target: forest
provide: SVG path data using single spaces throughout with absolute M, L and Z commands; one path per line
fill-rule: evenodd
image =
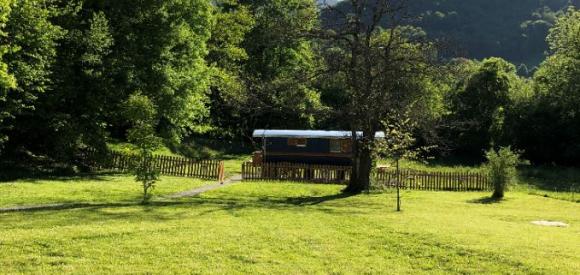
M 382 21 L 369 38 L 370 45 L 398 40 L 391 62 L 376 64 L 376 70 L 389 73 L 377 74 L 371 69 L 368 76 L 376 80 L 376 98 L 357 95 L 361 102 L 352 100 L 364 83 L 353 78 L 354 68 L 344 61 L 353 60 L 339 26 L 344 22 L 335 13 L 349 13 L 349 1 L 326 5 L 325 1 L 303 0 L 143 0 L 137 5 L 128 1 L 96 0 L 0 0 L 0 155 L 5 159 L 35 156 L 62 163 L 73 163 L 79 152 L 86 149 L 105 150 L 109 142 L 135 140 L 139 133 L 149 132 L 174 149 L 193 137 L 250 144 L 252 129 L 351 129 L 365 126 L 350 118 L 371 113 L 377 122 L 368 130 L 381 130 L 392 125 L 384 121 L 405 122 L 417 146 L 431 146 L 427 155 L 463 157 L 477 161 L 483 159 L 484 151 L 494 146 L 511 146 L 534 164 L 580 165 L 580 13 L 575 2 L 562 0 L 536 1 L 420 1 L 408 6 L 396 25 Z

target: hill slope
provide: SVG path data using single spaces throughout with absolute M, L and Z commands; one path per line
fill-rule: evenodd
M 419 19 L 414 24 L 424 28 L 432 38 L 449 40 L 455 49 L 455 56 L 480 59 L 492 56 L 499 56 L 517 64 L 525 64 L 529 67 L 535 66 L 541 62 L 547 49 L 545 38 L 549 30 L 560 11 L 571 5 L 578 7 L 578 0 L 514 0 L 510 1 L 498 0 L 475 0 L 471 1 L 457 0 L 420 0 L 413 1 L 409 11 Z M 348 9 L 348 2 L 340 2 L 339 7 Z

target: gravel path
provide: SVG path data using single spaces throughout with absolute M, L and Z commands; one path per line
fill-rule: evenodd
M 241 181 L 242 180 L 241 175 L 236 175 L 228 179 L 221 184 L 217 183 L 219 184 L 208 185 L 191 190 L 181 192 L 171 195 L 165 197 L 167 198 L 176 199 L 178 198 L 193 197 L 205 192 L 217 189 L 228 186 Z

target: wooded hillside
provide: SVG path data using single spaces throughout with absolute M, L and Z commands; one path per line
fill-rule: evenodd
M 577 0 L 524 0 L 504 1 L 500 0 L 480 1 L 446 0 L 433 1 L 429 0 L 412 1 L 410 14 L 418 20 L 414 24 L 424 29 L 430 37 L 447 41 L 451 48 L 449 56 L 481 59 L 492 56 L 501 57 L 518 65 L 523 64 L 526 66 L 519 69 L 521 73 L 526 74 L 541 62 L 548 48 L 545 37 L 559 15 L 570 5 L 578 6 Z M 339 7 L 348 5 L 347 1 L 338 2 Z

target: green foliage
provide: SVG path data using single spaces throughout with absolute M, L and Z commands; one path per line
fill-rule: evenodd
M 1 70 L 10 72 L 11 76 L 2 76 L 4 84 L 10 84 L 0 89 L 0 145 L 16 132 L 21 132 L 23 124 L 15 120 L 20 116 L 32 113 L 35 108 L 35 103 L 40 96 L 53 90 L 53 82 L 50 76 L 57 54 L 57 43 L 64 36 L 64 31 L 52 22 L 56 14 L 54 1 L 15 0 L 10 2 L 11 12 L 7 13 L 7 2 L 3 1 L 2 28 L 2 39 L 10 42 L 10 48 L 3 46 L 0 50 L 2 54 L 2 61 Z
M 522 91 L 526 86 L 521 83 L 525 82 L 517 76 L 515 66 L 500 58 L 491 58 L 483 61 L 474 68 L 470 68 L 468 75 L 458 79 L 455 90 L 449 94 L 451 112 L 447 117 L 448 123 L 453 129 L 447 133 L 449 139 L 456 143 L 452 146 L 461 154 L 476 155 L 491 146 L 509 145 L 509 130 L 506 125 L 506 116 L 511 112 L 513 104 L 524 92 Z
M 111 58 L 114 60 L 111 66 L 113 78 L 118 80 L 115 84 L 115 92 L 127 96 L 137 90 L 141 91 L 153 101 L 157 109 L 160 133 L 163 137 L 177 141 L 195 128 L 201 120 L 208 115 L 207 104 L 207 91 L 209 83 L 209 71 L 204 59 L 207 53 L 207 43 L 211 33 L 210 28 L 213 22 L 211 3 L 205 0 L 193 0 L 189 1 L 173 0 L 169 1 L 147 0 L 136 5 L 129 1 L 107 1 L 103 10 L 111 22 L 114 45 Z M 115 126 L 123 126 L 121 122 Z
M 355 35 L 349 27 L 340 33 L 337 25 L 329 26 L 328 22 L 353 24 L 353 20 L 329 21 L 328 10 L 320 10 L 312 0 L 167 0 L 120 1 L 106 0 L 1 0 L 0 5 L 0 144 L 2 154 L 23 153 L 47 157 L 51 161 L 74 164 L 80 151 L 89 148 L 104 150 L 109 140 L 147 142 L 140 137 L 159 136 L 173 149 L 180 148 L 182 141 L 201 136 L 222 141 L 246 138 L 254 128 L 302 128 L 380 130 L 386 117 L 405 109 L 414 126 L 408 132 L 418 146 L 439 145 L 441 153 L 452 152 L 479 158 L 485 148 L 510 145 L 525 151 L 525 157 L 533 162 L 575 164 L 580 163 L 580 115 L 577 108 L 580 104 L 580 64 L 579 11 L 573 7 L 561 11 L 562 7 L 576 3 L 563 0 L 500 3 L 496 0 L 479 2 L 451 0 L 412 2 L 409 12 L 420 17 L 418 22 L 404 21 L 389 25 L 385 16 L 366 39 L 360 39 L 354 52 L 349 46 Z M 549 55 L 531 79 L 518 77 L 517 72 L 532 71 L 525 66 L 517 67 L 498 57 L 480 61 L 461 59 L 446 60 L 439 57 L 457 56 L 429 41 L 445 34 L 451 44 L 469 51 L 458 56 L 485 57 L 493 53 L 514 62 L 537 63 L 548 44 Z M 137 127 L 125 118 L 126 104 L 134 96 L 145 96 L 155 112 L 147 126 Z M 378 1 L 355 1 L 368 4 L 361 16 L 364 24 L 373 18 L 366 15 Z M 205 157 L 218 155 L 213 151 L 189 150 L 190 156 Z M 345 7 L 354 1 L 340 1 L 335 12 L 352 12 Z M 331 34 L 344 36 L 334 41 L 327 39 Z M 446 63 L 433 70 L 438 60 Z M 543 41 L 550 27 L 547 43 Z
M 488 175 L 490 181 L 494 187 L 494 192 L 491 198 L 498 199 L 502 199 L 508 187 L 516 182 L 517 170 L 517 166 L 519 162 L 520 155 L 509 147 L 503 147 L 498 150 L 492 149 L 486 152 L 486 156 L 487 162 L 485 166 L 485 169 Z
M 142 1 L 138 5 L 124 1 L 40 1 L 16 0 L 5 29 L 9 39 L 18 50 L 10 50 L 2 59 L 8 66 L 8 70 L 17 80 L 17 87 L 1 91 L 0 137 L 9 136 L 12 141 L 10 148 L 21 148 L 70 162 L 79 150 L 86 147 L 104 149 L 109 135 L 122 139 L 128 138 L 126 130 L 130 125 L 121 117 L 124 102 L 137 90 L 148 96 L 156 108 L 156 124 L 152 126 L 158 134 L 174 141 L 179 141 L 184 135 L 196 130 L 208 114 L 207 89 L 209 85 L 209 70 L 205 59 L 208 50 L 206 44 L 210 36 L 210 27 L 213 23 L 212 5 L 205 0 L 185 1 Z
M 316 75 L 319 63 L 319 58 L 313 50 L 313 43 L 304 36 L 313 29 L 317 22 L 318 13 L 313 1 L 307 0 L 276 0 L 270 1 L 258 0 L 242 1 L 250 6 L 255 19 L 255 25 L 247 35 L 244 43 L 244 47 L 249 57 L 243 68 L 247 90 L 239 98 L 238 104 L 230 104 L 238 114 L 239 120 L 236 124 L 248 132 L 252 129 L 262 127 L 308 128 L 314 125 L 314 113 L 321 108 L 319 93 L 312 86 L 312 81 Z
M 112 82 L 108 59 L 114 43 L 111 33 L 111 27 L 108 19 L 104 13 L 91 11 L 82 11 L 80 4 L 72 5 L 69 12 L 60 16 L 58 23 L 67 30 L 66 36 L 62 39 L 58 52 L 58 58 L 53 70 L 52 78 L 56 85 L 52 92 L 40 98 L 36 104 L 34 123 L 27 130 L 31 132 L 35 131 L 43 133 L 43 143 L 51 145 L 43 150 L 51 156 L 66 160 L 71 159 L 79 148 L 89 147 L 104 150 L 107 133 L 107 117 L 115 112 L 114 105 L 120 99 L 112 90 Z
M 0 100 L 3 100 L 5 96 L 4 94 L 7 89 L 15 88 L 16 82 L 14 76 L 8 72 L 8 66 L 3 60 L 3 55 L 7 53 L 11 48 L 9 44 L 4 42 L 6 40 L 7 34 L 4 30 L 9 19 L 10 14 L 11 10 L 11 6 L 12 0 L 0 0 L 0 38 L 2 38 L 2 43 L 0 46 L 0 89 L 3 93 L 0 93 Z
M 211 67 L 211 78 L 210 113 L 209 123 L 212 128 L 211 134 L 223 137 L 233 138 L 241 133 L 237 122 L 240 118 L 238 110 L 239 104 L 244 101 L 247 93 L 245 78 L 244 64 L 248 61 L 249 57 L 243 44 L 248 34 L 255 24 L 255 18 L 247 5 L 239 4 L 237 0 L 224 0 L 216 2 L 214 12 L 215 21 L 212 27 L 212 34 L 208 44 L 209 53 L 206 60 Z
M 137 93 L 129 97 L 125 104 L 124 117 L 132 123 L 132 127 L 128 132 L 128 141 L 135 144 L 139 151 L 133 163 L 133 171 L 136 180 L 142 184 L 143 192 L 143 204 L 148 203 L 151 197 L 151 191 L 155 188 L 155 184 L 159 179 L 159 172 L 154 166 L 152 160 L 154 151 L 159 148 L 161 143 L 159 138 L 155 134 L 155 129 L 157 114 L 156 109 L 150 99 L 146 96 Z
M 16 86 L 16 81 L 14 77 L 8 70 L 8 64 L 3 60 L 3 56 L 12 49 L 13 50 L 9 43 L 5 42 L 7 34 L 4 30 L 8 21 L 11 10 L 11 6 L 12 0 L 0 0 L 0 38 L 2 42 L 0 45 L 0 104 L 7 99 L 7 93 L 10 89 L 14 89 Z M 0 112 L 0 152 L 2 151 L 2 147 L 7 138 L 1 131 L 3 122 L 4 119 L 10 115 L 5 109 Z
M 526 108 L 521 114 L 522 118 L 520 122 L 521 128 L 518 139 L 519 147 L 526 148 L 526 157 L 535 162 L 548 163 L 554 162 L 564 164 L 580 164 L 580 114 L 578 107 L 580 103 L 580 11 L 570 8 L 565 15 L 557 19 L 556 25 L 551 29 L 548 38 L 551 50 L 551 54 L 542 64 L 534 76 L 534 87 L 535 97 L 527 101 Z

